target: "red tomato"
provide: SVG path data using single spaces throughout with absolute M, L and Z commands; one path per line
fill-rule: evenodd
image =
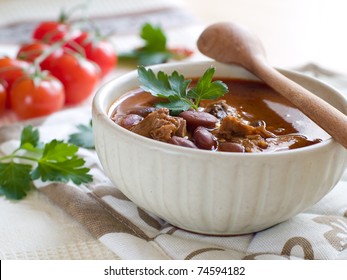
M 24 119 L 45 116 L 59 110 L 63 107 L 65 97 L 63 84 L 59 80 L 51 76 L 47 76 L 42 78 L 22 77 L 14 83 L 11 92 L 11 98 L 12 108 L 19 118 Z
M 52 75 L 59 79 L 63 83 L 65 90 L 65 104 L 71 104 L 69 105 L 77 104 L 83 101 L 89 97 L 92 93 L 96 86 L 99 80 L 100 76 L 100 71 L 95 64 L 80 56 L 65 52 L 60 56 L 52 62 L 51 68 L 50 70 Z
M 0 83 L 0 115 L 4 112 L 5 108 L 6 100 L 6 91 L 4 86 Z
M 100 68 L 101 72 L 101 77 L 104 77 L 114 69 L 117 63 L 117 56 L 115 50 L 113 46 L 109 41 L 97 38 L 95 38 L 90 34 L 83 32 L 76 38 L 72 41 L 74 42 L 70 47 L 78 52 L 79 52 L 78 46 L 82 47 L 84 51 L 85 57 L 90 60 L 97 64 Z
M 43 52 L 51 52 L 40 64 L 41 69 L 45 70 L 49 70 L 50 69 L 50 65 L 52 61 L 53 60 L 62 54 L 63 50 L 61 48 L 54 50 L 53 50 L 51 46 L 40 41 L 36 41 L 27 44 L 23 44 L 20 48 L 17 54 L 17 58 L 21 60 L 24 60 L 30 62 L 34 62 L 37 58 L 41 56 Z
M 38 40 L 45 42 L 43 43 L 51 44 L 65 40 L 71 40 L 75 38 L 80 35 L 80 31 L 72 29 L 70 25 L 61 22 L 55 21 L 44 21 L 46 22 L 41 22 L 34 30 L 32 34 L 32 38 Z
M 41 22 L 34 30 L 32 34 L 32 38 L 35 39 L 40 40 L 46 43 L 50 44 L 55 42 L 60 41 L 66 36 L 69 31 L 69 28 L 66 24 L 55 21 L 44 21 L 46 22 Z
M 175 48 L 169 48 L 169 50 L 173 56 L 174 59 L 177 60 L 182 60 L 186 58 L 191 56 L 193 54 L 193 50 L 186 48 L 179 47 Z
M 27 74 L 26 73 L 26 69 L 30 68 L 27 62 L 15 59 L 12 59 L 7 57 L 3 57 L 1 58 L 0 59 L 0 78 L 3 82 L 3 86 L 4 86 L 7 93 L 7 95 L 10 95 L 11 88 L 14 82 L 19 78 Z M 9 96 L 6 99 L 6 107 L 9 108 L 11 107 L 10 102 L 10 98 Z
M 34 62 L 36 58 L 40 56 L 43 52 L 48 50 L 50 46 L 40 41 L 35 41 L 33 42 L 21 45 L 20 48 L 17 53 L 17 58 L 23 60 L 31 62 Z

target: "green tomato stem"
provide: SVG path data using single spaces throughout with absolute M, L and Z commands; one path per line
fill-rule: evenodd
M 54 44 L 45 51 L 39 56 L 36 58 L 34 62 L 35 71 L 36 73 L 37 69 L 40 69 L 40 67 L 39 65 L 50 55 L 55 51 L 62 47 L 66 42 L 65 39 Z

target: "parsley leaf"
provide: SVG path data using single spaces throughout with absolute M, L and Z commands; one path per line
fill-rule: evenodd
M 24 128 L 21 134 L 21 142 L 20 146 L 22 146 L 25 144 L 30 144 L 34 147 L 36 147 L 38 145 L 39 141 L 39 132 L 38 130 L 34 130 L 32 126 L 31 125 L 24 127 Z
M 190 101 L 182 99 L 183 100 L 181 100 L 170 102 L 164 103 L 166 102 L 161 102 L 156 104 L 156 108 L 166 108 L 170 110 L 171 114 L 172 115 L 176 116 L 183 111 L 185 111 L 189 109 L 192 105 Z
M 138 69 L 138 77 L 141 84 L 141 88 L 145 91 L 150 92 L 153 96 L 165 98 L 169 98 L 171 101 L 175 101 L 179 100 L 179 96 L 185 97 L 187 88 L 190 82 L 189 80 L 185 82 L 183 75 L 179 75 L 175 70 L 170 77 L 165 72 L 159 71 L 156 77 L 154 72 L 150 69 L 147 70 L 145 67 L 141 66 Z
M 190 89 L 187 95 L 191 98 L 195 100 L 197 104 L 199 104 L 201 99 L 202 100 L 213 100 L 218 98 L 224 95 L 228 90 L 227 86 L 222 82 L 220 81 L 216 81 L 212 82 L 212 79 L 215 72 L 215 69 L 211 67 L 211 68 L 207 69 L 205 73 L 203 75 L 198 81 L 196 86 Z
M 171 55 L 169 52 L 165 51 L 160 52 L 156 51 L 156 52 L 140 50 L 136 50 L 138 51 L 134 51 L 134 56 L 131 58 L 137 60 L 137 63 L 140 65 L 151 65 L 163 63 L 167 62 L 171 57 Z
M 79 131 L 70 135 L 69 136 L 68 142 L 77 146 L 82 147 L 88 149 L 93 149 L 95 148 L 94 141 L 92 125 L 92 122 L 90 121 L 89 125 L 87 125 L 79 124 L 77 127 Z
M 228 92 L 228 86 L 221 81 L 211 81 L 216 70 L 212 67 L 208 68 L 203 75 L 198 81 L 196 85 L 188 90 L 191 80 L 187 80 L 175 70 L 170 76 L 160 70 L 157 75 L 150 69 L 146 69 L 143 65 L 138 68 L 138 78 L 140 82 L 140 87 L 154 96 L 167 99 L 167 102 L 158 102 L 155 106 L 159 108 L 168 108 L 171 112 L 171 114 L 176 115 L 183 111 L 191 109 L 198 110 L 200 101 L 208 99 L 213 100 L 222 96 Z
M 55 139 L 43 145 L 39 141 L 39 131 L 31 126 L 27 126 L 22 130 L 20 146 L 10 154 L 0 158 L 0 195 L 3 195 L 9 199 L 21 199 L 27 195 L 33 185 L 33 180 L 40 179 L 43 181 L 53 181 L 66 182 L 71 181 L 78 185 L 92 181 L 92 177 L 89 173 L 89 168 L 84 167 L 85 161 L 77 155 L 78 147 Z M 33 164 L 17 163 L 22 159 Z
M 153 26 L 149 23 L 145 23 L 142 28 L 140 35 L 140 36 L 146 43 L 144 47 L 143 46 L 143 50 L 148 51 L 157 51 L 161 52 L 166 50 L 166 44 L 167 40 L 165 35 L 163 31 L 160 27 L 155 27 Z
M 86 174 L 90 169 L 83 167 L 85 161 L 77 156 L 73 156 L 64 161 L 51 161 L 47 159 L 43 159 L 39 161 L 38 166 L 33 170 L 32 175 L 32 179 L 36 179 L 41 178 L 42 181 L 54 181 L 67 183 L 69 180 L 73 181 L 77 185 L 88 182 L 92 181 L 92 175 Z
M 178 60 L 183 59 L 191 55 L 193 52 L 186 49 L 180 48 L 171 49 L 167 47 L 167 38 L 162 28 L 158 26 L 156 27 L 149 23 L 145 23 L 142 27 L 140 33 L 140 37 L 144 40 L 144 45 L 136 49 L 129 51 L 130 52 L 119 53 L 118 57 L 120 61 L 135 61 L 139 65 L 144 65 L 144 66 L 162 63 L 166 62 L 170 59 L 174 59 Z
M 13 161 L 8 163 L 0 163 L 0 193 L 10 199 L 15 199 L 17 200 L 25 197 L 32 187 L 32 182 L 30 175 L 31 165 L 15 163 Z
M 42 157 L 39 160 L 39 162 L 44 161 L 56 161 L 56 162 L 68 160 L 67 159 L 72 156 L 78 151 L 78 147 L 74 145 L 70 145 L 61 141 L 55 139 L 50 142 L 46 144 L 45 144 Z
M 85 161 L 74 154 L 78 151 L 78 147 L 74 145 L 70 145 L 62 141 L 54 140 L 45 145 L 42 157 L 38 161 L 38 166 L 33 170 L 32 175 L 32 179 L 36 179 L 40 178 L 44 181 L 54 181 L 67 182 L 71 180 L 76 184 L 86 183 L 91 181 L 91 176 L 86 173 L 90 170 L 83 167 Z
M 38 154 L 42 153 L 40 147 L 42 147 L 42 143 L 39 142 L 39 133 L 37 129 L 35 131 L 31 125 L 25 126 L 21 134 L 21 141 L 20 146 L 17 150 L 21 149 L 29 151 L 38 153 Z

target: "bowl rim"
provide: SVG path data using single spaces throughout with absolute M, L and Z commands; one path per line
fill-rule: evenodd
M 150 146 L 154 149 L 163 149 L 169 152 L 179 152 L 184 153 L 188 152 L 197 155 L 205 156 L 203 155 L 226 157 L 235 157 L 252 158 L 280 156 L 302 154 L 339 145 L 329 134 L 329 138 L 319 143 L 312 145 L 291 150 L 286 150 L 270 152 L 250 153 L 236 153 L 195 149 L 170 144 L 145 137 L 132 132 L 116 124 L 110 119 L 109 112 L 112 104 L 107 104 L 107 110 L 103 110 L 102 102 L 116 85 L 120 85 L 129 80 L 137 78 L 137 68 L 118 77 L 112 79 L 99 88 L 93 98 L 92 107 L 93 116 L 102 116 L 109 128 L 114 130 L 131 139 L 146 146 Z M 213 60 L 203 60 L 205 61 L 179 62 L 168 63 L 146 66 L 146 68 L 152 69 L 155 73 L 161 70 L 171 72 L 176 68 L 188 66 L 195 66 L 213 64 L 217 67 L 220 65 L 226 66 L 227 64 L 218 62 Z M 336 96 L 342 100 L 344 104 L 340 104 L 345 108 L 347 108 L 347 100 L 345 96 L 334 87 L 323 81 L 316 78 L 294 70 L 275 67 L 278 71 L 284 74 L 293 74 L 299 77 L 307 79 L 328 89 L 333 92 Z M 254 80 L 259 80 L 257 77 L 239 65 L 233 64 L 229 64 L 230 66 L 238 68 L 247 72 Z M 133 89 L 137 88 L 135 84 Z M 222 78 L 222 74 L 218 76 Z M 246 77 L 245 77 L 245 79 L 251 79 Z M 116 98 L 112 101 L 115 102 Z

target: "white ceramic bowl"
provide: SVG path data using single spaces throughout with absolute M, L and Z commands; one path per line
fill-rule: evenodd
M 267 228 L 290 218 L 316 203 L 332 189 L 339 180 L 346 165 L 346 150 L 332 139 L 310 146 L 294 150 L 252 154 L 216 152 L 191 149 L 160 142 L 137 135 L 115 124 L 110 118 L 110 107 L 117 98 L 128 91 L 138 87 L 137 72 L 134 71 L 108 83 L 97 92 L 93 102 L 93 122 L 96 150 L 105 172 L 111 180 L 126 196 L 140 207 L 164 219 L 173 225 L 186 230 L 207 234 L 220 235 L 243 234 L 257 231 Z M 216 69 L 215 77 L 232 77 L 250 79 L 257 79 L 241 67 L 209 61 L 201 62 L 167 64 L 150 67 L 155 71 L 161 70 L 171 74 L 175 69 L 187 77 L 198 77 L 210 66 L 214 65 Z M 344 97 L 333 88 L 313 78 L 287 70 L 279 70 L 284 74 L 326 100 L 345 113 L 347 112 L 347 103 Z

